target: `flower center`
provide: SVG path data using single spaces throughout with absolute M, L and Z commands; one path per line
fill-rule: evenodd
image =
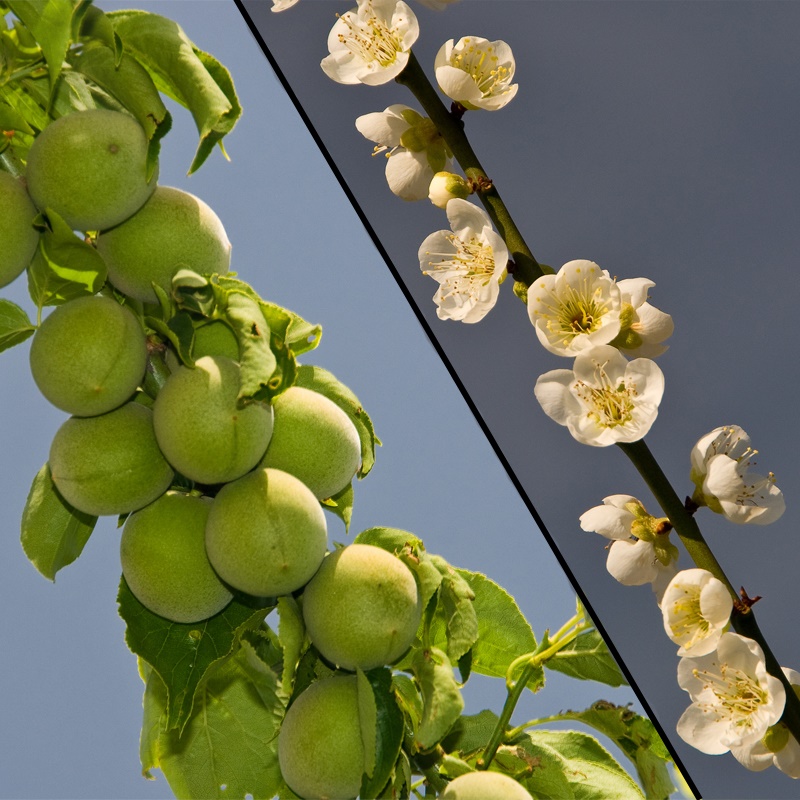
M 568 346 L 576 336 L 593 332 L 602 326 L 602 318 L 609 310 L 603 298 L 603 293 L 600 287 L 593 290 L 587 280 L 579 286 L 568 286 L 557 295 L 550 294 L 544 309 L 537 313 L 545 320 L 548 332 L 563 346 Z
M 595 372 L 597 385 L 590 385 L 582 381 L 578 381 L 575 387 L 576 396 L 588 407 L 588 416 L 593 419 L 598 426 L 605 428 L 613 428 L 627 423 L 632 420 L 635 407 L 635 398 L 638 393 L 635 385 L 626 385 L 624 381 L 620 381 L 615 387 L 605 371 L 603 365 L 596 364 Z
M 369 65 L 378 65 L 386 68 L 395 61 L 398 53 L 402 51 L 401 38 L 396 28 L 389 27 L 386 21 L 378 17 L 373 10 L 372 2 L 368 2 L 362 13 L 357 16 L 351 13 L 340 17 L 347 27 L 347 31 L 338 33 L 338 40 L 356 56 Z
M 710 629 L 710 622 L 702 616 L 700 605 L 700 586 L 681 586 L 683 596 L 675 600 L 672 605 L 672 617 L 670 621 L 670 627 L 674 636 L 683 642 L 684 647 L 688 649 L 708 636 Z
M 716 715 L 718 719 L 726 719 L 738 728 L 752 728 L 754 723 L 752 717 L 761 707 L 769 702 L 770 696 L 767 690 L 762 687 L 757 679 L 727 664 L 719 664 L 719 673 L 708 670 L 694 670 L 694 675 L 704 683 L 704 689 L 710 689 L 715 700 L 697 703 L 702 710 Z
M 484 97 L 492 96 L 508 91 L 507 84 L 513 76 L 510 69 L 500 63 L 492 45 L 482 48 L 470 43 L 470 39 L 466 36 L 463 41 L 465 46 L 460 52 L 453 53 L 451 57 L 451 65 L 470 74 Z
M 428 275 L 435 273 L 457 273 L 456 278 L 466 278 L 484 285 L 488 283 L 495 271 L 495 261 L 492 247 L 475 237 L 465 241 L 459 238 L 454 234 L 449 234 L 447 238 L 456 249 L 456 253 L 432 253 L 426 250 L 426 255 L 438 256 L 440 260 L 427 262 L 430 268 L 422 273 Z

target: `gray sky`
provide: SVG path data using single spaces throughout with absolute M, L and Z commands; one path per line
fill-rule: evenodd
M 517 59 L 518 96 L 504 111 L 467 113 L 466 132 L 538 259 L 557 268 L 573 258 L 592 259 L 618 278 L 646 277 L 656 281 L 651 303 L 673 315 L 676 328 L 669 352 L 658 360 L 667 378 L 660 415 L 646 441 L 681 496 L 690 492 L 689 451 L 700 436 L 722 424 L 740 424 L 751 436 L 762 472 L 773 471 L 788 501 L 785 516 L 771 527 L 736 527 L 704 509 L 698 515 L 699 524 L 734 585 L 764 597 L 755 610 L 781 665 L 798 668 L 800 657 L 793 593 L 798 563 L 796 498 L 800 481 L 795 420 L 798 379 L 794 327 L 797 289 L 800 82 L 796 37 L 800 24 L 800 4 L 763 2 L 519 2 L 465 0 L 438 14 L 414 4 L 422 31 L 414 51 L 430 76 L 434 56 L 444 40 L 469 35 L 508 41 Z M 318 68 L 335 13 L 348 5 L 304 0 L 282 15 L 270 15 L 264 3 L 247 2 L 285 74 L 415 300 L 664 727 L 671 733 L 689 698 L 675 683 L 676 647 L 667 639 L 649 589 L 620 587 L 605 571 L 604 539 L 578 529 L 578 515 L 610 494 L 630 492 L 658 511 L 641 479 L 619 450 L 581 446 L 541 411 L 531 391 L 539 374 L 568 364 L 541 349 L 523 308 L 506 285 L 496 308 L 477 326 L 437 320 L 431 298 L 437 286 L 419 273 L 417 250 L 425 235 L 447 226 L 444 214 L 426 203 L 405 204 L 387 191 L 380 159 L 369 160 L 372 145 L 353 128 L 355 117 L 397 103 L 415 104 L 402 86 L 339 86 Z M 704 797 L 797 797 L 797 784 L 776 771 L 750 774 L 729 756 L 711 757 L 697 753 L 673 734 L 673 741 Z
M 179 21 L 199 46 L 215 55 L 231 69 L 246 113 L 227 143 L 230 164 L 218 153 L 192 178 L 185 177 L 197 141 L 189 113 L 175 110 L 175 127 L 164 142 L 160 181 L 195 193 L 216 209 L 233 244 L 233 267 L 267 299 L 281 303 L 324 327 L 322 346 L 305 361 L 329 368 L 357 393 L 383 441 L 374 472 L 357 486 L 353 533 L 377 524 L 409 529 L 454 565 L 487 573 L 514 594 L 538 636 L 545 627 L 556 629 L 573 614 L 575 595 L 459 394 L 248 31 L 233 3 L 221 0 L 138 3 Z M 2 491 L 6 532 L 0 544 L 0 583 L 7 611 L 0 618 L 0 636 L 5 644 L 2 674 L 4 686 L 0 733 L 3 743 L 1 796 L 11 798 L 155 798 L 172 796 L 164 779 L 146 783 L 139 775 L 138 749 L 142 686 L 133 656 L 126 650 L 115 601 L 119 577 L 118 532 L 110 517 L 99 523 L 81 558 L 49 584 L 26 560 L 19 545 L 19 520 L 32 479 L 47 457 L 50 441 L 65 415 L 48 405 L 35 389 L 27 365 L 28 343 L 0 355 L 4 379 L 0 382 Z M 585 706 L 600 697 L 641 710 L 631 691 L 572 681 L 553 673 L 544 692 L 526 697 L 517 714 L 518 721 Z M 467 686 L 467 712 L 501 709 L 504 682 L 474 677 Z M 33 313 L 23 279 L 1 292 Z M 329 518 L 330 539 L 347 541 L 342 525 Z M 371 149 L 359 140 L 353 149 L 361 157 Z M 131 4 L 99 3 L 106 11 Z

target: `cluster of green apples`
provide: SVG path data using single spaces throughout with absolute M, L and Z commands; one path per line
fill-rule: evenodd
M 280 760 L 287 784 L 303 797 L 356 796 L 364 768 L 358 713 L 352 704 L 356 672 L 394 663 L 411 646 L 423 613 L 416 577 L 398 557 L 376 546 L 356 544 L 329 553 L 323 501 L 346 489 L 361 465 L 360 435 L 344 410 L 319 392 L 293 385 L 269 402 L 240 403 L 239 340 L 224 320 L 204 323 L 195 330 L 192 367 L 183 365 L 170 349 L 170 373 L 153 400 L 142 388 L 155 341 L 144 328 L 147 305 L 158 302 L 153 283 L 169 293 L 173 274 L 185 267 L 203 275 L 228 272 L 231 246 L 216 214 L 200 199 L 146 177 L 147 136 L 133 117 L 121 112 L 97 110 L 74 113 L 50 123 L 31 148 L 24 182 L 0 172 L 0 232 L 10 243 L 0 262 L 0 286 L 21 274 L 36 255 L 39 235 L 32 223 L 39 213 L 59 215 L 74 230 L 88 233 L 106 264 L 111 291 L 69 300 L 46 317 L 34 336 L 30 354 L 32 375 L 43 396 L 70 416 L 56 432 L 48 458 L 53 483 L 68 504 L 89 515 L 127 515 L 120 543 L 123 575 L 134 596 L 151 612 L 176 623 L 195 623 L 221 612 L 237 592 L 261 598 L 293 594 L 300 597 L 308 636 L 320 655 L 342 674 L 314 684 L 290 707 L 280 738 Z M 305 746 L 310 736 L 316 743 L 316 756 Z M 342 724 L 352 740 L 341 740 Z

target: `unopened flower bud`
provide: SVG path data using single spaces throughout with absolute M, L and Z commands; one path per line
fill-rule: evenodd
M 449 201 L 456 198 L 463 199 L 467 198 L 471 192 L 471 188 L 465 179 L 458 175 L 447 172 L 437 172 L 430 183 L 429 198 L 435 206 L 445 209 Z

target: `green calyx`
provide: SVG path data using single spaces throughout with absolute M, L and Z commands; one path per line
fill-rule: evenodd
M 642 345 L 642 339 L 640 335 L 632 329 L 632 325 L 637 321 L 637 316 L 634 307 L 629 303 L 623 303 L 620 313 L 620 333 L 612 340 L 611 345 L 621 349 L 634 350 Z
M 630 501 L 623 506 L 636 518 L 631 526 L 631 533 L 639 539 L 655 544 L 659 539 L 665 539 L 673 528 L 667 517 L 657 518 L 647 513 L 643 505 L 637 501 Z
M 768 729 L 762 740 L 762 742 L 767 749 L 774 753 L 780 752 L 788 744 L 790 733 L 788 729 L 784 724 L 779 722 Z
M 412 152 L 419 152 L 429 148 L 438 140 L 442 139 L 434 123 L 429 118 L 420 117 L 418 122 L 411 123 L 411 127 L 402 134 L 400 141 L 401 146 Z
M 636 517 L 631 526 L 631 533 L 639 539 L 653 544 L 655 557 L 664 567 L 677 560 L 679 553 L 677 547 L 670 542 L 669 535 L 673 526 L 667 517 L 657 518 L 647 513 L 643 505 L 637 501 L 633 500 L 625 504 L 624 508 Z

